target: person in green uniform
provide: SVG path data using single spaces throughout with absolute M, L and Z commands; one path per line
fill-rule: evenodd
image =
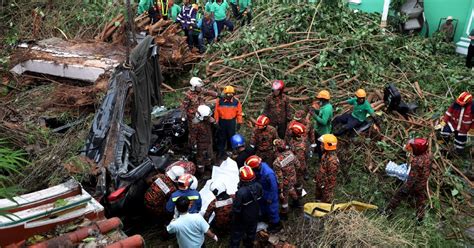
M 474 29 L 472 29 L 469 36 L 468 37 L 471 41 L 470 40 L 470 44 L 468 48 L 468 51 L 466 59 L 466 65 L 468 68 L 472 68 L 472 59 L 474 56 Z
M 174 0 L 167 0 L 169 1 L 170 9 L 170 17 L 175 23 L 177 19 L 177 17 L 181 11 L 181 6 L 177 4 L 175 4 Z
M 330 95 L 329 91 L 325 90 L 321 90 L 318 94 L 315 101 L 312 106 L 313 110 L 313 119 L 315 134 L 316 139 L 319 139 L 320 136 L 331 133 L 332 126 L 331 123 L 333 116 L 333 108 L 329 101 L 330 101 Z M 322 156 L 322 151 L 320 142 L 318 141 L 316 145 L 316 151 L 321 159 Z
M 252 16 L 251 5 L 251 0 L 236 0 L 238 1 L 237 3 L 239 14 L 242 17 L 237 19 L 241 19 L 241 25 L 244 26 L 246 22 L 249 24 L 251 23 Z
M 140 0 L 139 3 L 138 8 L 138 12 L 137 10 L 138 15 L 140 15 L 145 12 L 149 10 L 149 9 L 153 7 L 153 0 Z
M 355 94 L 357 96 L 344 102 L 347 104 L 354 105 L 352 113 L 347 113 L 342 115 L 335 118 L 332 124 L 334 126 L 342 124 L 342 128 L 341 128 L 335 132 L 334 131 L 334 135 L 339 136 L 359 126 L 367 120 L 367 113 L 373 118 L 376 123 L 378 123 L 378 119 L 376 117 L 375 112 L 368 101 L 366 101 L 366 92 L 362 89 L 358 89 Z
M 157 1 L 149 0 L 140 0 L 138 8 L 138 13 L 139 15 L 147 11 L 150 18 L 151 18 L 153 24 L 154 23 L 155 23 L 161 19 L 169 20 L 170 16 L 170 9 L 171 11 L 174 4 L 174 0 L 155 0 Z
M 216 1 L 212 0 L 207 0 L 207 2 L 205 4 L 205 12 L 207 12 L 211 13 L 211 10 L 212 4 Z
M 225 26 L 227 27 L 230 32 L 232 32 L 234 28 L 234 26 L 232 22 L 227 18 L 227 10 L 229 9 L 229 5 L 226 0 L 216 0 L 211 6 L 211 12 L 212 12 L 214 16 L 214 21 L 215 19 L 218 29 L 218 33 L 220 34 Z

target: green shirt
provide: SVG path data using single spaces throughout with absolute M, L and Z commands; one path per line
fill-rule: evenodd
M 246 10 L 248 7 L 250 10 L 251 6 L 251 0 L 239 0 L 239 5 L 241 13 L 242 12 Z
M 364 122 L 367 118 L 367 114 L 373 115 L 374 111 L 369 102 L 365 100 L 363 104 L 358 104 L 357 102 L 357 98 L 352 98 L 346 101 L 349 104 L 353 105 L 354 107 L 353 106 L 352 116 L 357 119 L 361 122 Z
M 470 36 L 474 36 L 474 29 L 472 29 L 470 33 Z M 470 44 L 473 45 L 474 45 L 474 39 L 471 39 L 471 40 Z
M 138 10 L 138 15 L 142 14 L 144 12 L 149 10 L 153 5 L 153 0 L 141 0 L 139 1 Z
M 313 116 L 314 124 L 314 128 L 318 134 L 319 135 L 330 134 L 332 128 L 331 121 L 333 117 L 333 109 L 332 104 L 328 103 L 320 107 L 319 113 L 318 113 Z
M 170 10 L 170 18 L 174 21 L 176 21 L 177 17 L 181 11 L 181 6 L 177 5 L 178 4 L 173 4 L 173 5 Z
M 229 7 L 229 6 L 226 0 L 222 0 L 224 1 L 220 3 L 222 4 L 217 4 L 219 3 L 215 2 L 211 5 L 211 12 L 215 13 L 214 14 L 214 19 L 217 21 L 221 21 L 226 19 L 227 15 L 227 10 Z
M 206 3 L 205 6 L 205 12 L 209 12 L 210 13 L 212 9 L 211 9 L 213 4 L 214 3 L 210 1 Z
M 236 0 L 230 0 L 230 4 L 231 3 L 235 5 L 236 4 Z

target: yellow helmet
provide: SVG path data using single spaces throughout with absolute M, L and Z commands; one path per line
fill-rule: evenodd
M 366 93 L 365 90 L 361 89 L 358 89 L 355 93 L 355 95 L 359 98 L 364 98 L 366 97 Z
M 332 134 L 324 134 L 326 135 L 322 135 L 318 140 L 323 144 L 324 149 L 329 151 L 334 150 L 336 150 L 337 146 L 337 137 Z
M 226 94 L 235 94 L 235 90 L 233 86 L 225 86 L 223 90 L 223 93 Z
M 320 99 L 330 100 L 330 95 L 329 91 L 325 90 L 321 90 L 317 95 L 317 98 Z

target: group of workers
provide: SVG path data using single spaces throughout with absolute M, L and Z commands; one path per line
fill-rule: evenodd
M 251 5 L 251 0 L 223 0 L 207 0 L 204 2 L 187 0 L 183 0 L 181 5 L 175 4 L 174 0 L 140 0 L 138 8 L 138 14 L 148 13 L 153 24 L 162 19 L 166 20 L 170 19 L 179 24 L 187 38 L 190 49 L 197 48 L 202 54 L 206 49 L 205 43 L 210 44 L 216 41 L 225 28 L 231 32 L 234 30 L 234 24 L 229 17 L 231 12 L 235 20 L 240 20 L 242 26 L 246 24 L 250 24 L 252 16 Z
M 269 233 L 279 232 L 282 228 L 282 222 L 288 218 L 289 207 L 300 208 L 303 195 L 303 187 L 311 172 L 307 165 L 308 159 L 314 152 L 319 156 L 318 167 L 314 172 L 315 201 L 333 203 L 339 165 L 337 154 L 338 137 L 353 132 L 356 128 L 372 119 L 375 124 L 380 123 L 374 110 L 366 99 L 367 95 L 363 89 L 357 89 L 354 97 L 342 102 L 354 106 L 351 112 L 335 117 L 330 92 L 326 90 L 319 91 L 309 111 L 299 110 L 292 114 L 289 98 L 285 93 L 285 82 L 276 79 L 272 84 L 271 93 L 266 97 L 262 113 L 254 122 L 255 127 L 247 144 L 243 135 L 236 133 L 243 124 L 242 104 L 235 96 L 235 88 L 231 86 L 224 87 L 222 94 L 204 89 L 204 83 L 200 78 L 194 77 L 190 80 L 190 90 L 185 94 L 181 107 L 185 114 L 189 125 L 189 146 L 195 156 L 196 173 L 197 177 L 205 177 L 207 171 L 229 156 L 236 161 L 239 171 L 240 181 L 236 195 L 228 195 L 225 185 L 222 181 L 213 181 L 210 189 L 216 198 L 209 206 L 203 218 L 208 222 L 213 212 L 215 215 L 210 227 L 202 229 L 200 242 L 204 240 L 204 233 L 217 240 L 216 234 L 207 232 L 212 228 L 220 233 L 231 231 L 230 247 L 239 247 L 241 240 L 246 247 L 252 247 L 256 234 L 257 222 L 262 221 L 267 223 Z M 190 202 L 187 211 L 192 214 L 199 212 L 201 205 L 199 193 L 190 187 L 197 178 L 186 174 L 193 170 L 188 168 L 184 170 L 177 168 L 189 166 L 191 162 L 182 161 L 174 163 L 166 175 L 157 175 L 148 192 L 146 201 L 156 205 L 157 198 L 161 200 L 159 212 L 155 210 L 157 206 L 146 206 L 155 213 L 162 214 L 165 209 L 172 213 L 176 202 L 184 195 Z M 425 213 L 426 184 L 430 174 L 432 159 L 427 138 L 414 138 L 409 140 L 405 148 L 409 155 L 411 169 L 408 179 L 391 199 L 384 212 L 390 215 L 402 200 L 412 197 L 416 200 L 417 217 L 420 222 Z M 469 92 L 463 92 L 447 110 L 440 124 L 440 135 L 447 143 L 453 134 L 455 150 L 461 154 L 466 144 L 468 132 L 474 128 L 473 119 L 474 118 L 472 96 Z M 204 102 L 206 96 L 216 97 L 214 110 Z M 217 140 L 217 152 L 214 152 L 214 140 Z M 167 228 L 178 234 L 178 229 Z

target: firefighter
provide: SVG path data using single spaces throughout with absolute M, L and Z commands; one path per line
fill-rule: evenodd
M 233 204 L 232 211 L 232 229 L 230 241 L 230 248 L 239 248 L 241 240 L 243 241 L 244 247 L 253 247 L 253 243 L 255 240 L 259 214 L 260 210 L 259 200 L 262 198 L 263 193 L 262 186 L 255 180 L 256 178 L 255 174 L 250 166 L 243 166 L 239 171 L 240 180 Z
M 318 173 L 315 176 L 315 199 L 327 203 L 332 203 L 334 196 L 334 191 L 336 184 L 336 178 L 338 171 L 339 165 L 339 161 L 337 157 L 336 151 L 337 145 L 337 138 L 332 134 L 324 134 L 318 139 L 321 144 L 323 152 Z
M 415 139 L 410 139 L 405 147 L 405 150 L 410 153 L 410 161 L 411 169 L 407 180 L 395 194 L 390 201 L 385 211 L 390 215 L 398 206 L 402 200 L 412 197 L 415 199 L 415 203 L 417 220 L 420 222 L 422 221 L 425 213 L 425 205 L 427 198 L 427 184 L 430 173 L 432 161 L 431 155 L 429 154 L 428 147 L 428 140 L 424 138 L 413 138 Z
M 282 228 L 282 225 L 280 221 L 279 212 L 279 202 L 278 185 L 276 176 L 274 171 L 257 155 L 253 155 L 246 160 L 245 164 L 253 169 L 257 177 L 257 181 L 261 184 L 263 191 L 263 197 L 260 202 L 262 217 L 266 221 L 268 218 L 269 226 L 268 231 L 271 233 L 279 232 Z
M 330 134 L 332 130 L 331 122 L 333 117 L 333 108 L 330 102 L 330 95 L 329 91 L 325 90 L 321 90 L 316 97 L 316 101 L 312 105 L 312 113 L 313 113 L 312 117 L 314 125 L 315 137 L 319 137 L 326 134 Z M 321 159 L 322 153 L 321 144 L 317 141 L 316 151 Z
M 288 123 L 288 127 L 286 131 L 285 137 L 285 141 L 288 142 L 291 136 L 291 129 L 289 128 L 293 123 L 298 122 L 306 126 L 306 131 L 304 135 L 311 144 L 311 145 L 315 147 L 315 134 L 313 131 L 313 129 L 310 124 L 308 118 L 306 118 L 306 112 L 303 110 L 299 110 L 294 113 L 293 119 Z
M 166 168 L 166 172 L 167 172 L 172 168 L 175 166 L 178 166 L 184 168 L 184 173 L 194 175 L 196 171 L 196 167 L 194 163 L 190 161 L 182 160 L 180 160 L 173 163 Z
M 443 119 L 441 123 L 441 131 L 440 133 L 444 140 L 448 141 L 451 134 L 454 134 L 454 145 L 456 153 L 461 154 L 464 150 L 467 140 L 468 134 L 470 129 L 474 129 L 474 104 L 472 101 L 472 95 L 468 92 L 462 92 L 459 96 L 452 104 L 445 113 Z
M 300 163 L 300 166 L 296 168 L 297 176 L 297 190 L 299 197 L 302 194 L 303 180 L 308 180 L 309 178 L 306 163 L 307 139 L 304 135 L 306 132 L 306 127 L 302 124 L 298 122 L 295 122 L 289 127 L 291 131 L 291 136 L 288 144 L 291 149 L 298 159 Z
M 221 232 L 219 233 L 224 233 L 228 232 L 231 222 L 231 216 L 233 200 L 232 196 L 228 195 L 226 191 L 226 185 L 221 181 L 213 181 L 210 186 L 210 189 L 216 198 L 209 204 L 204 216 L 205 220 L 209 222 L 209 219 L 214 211 L 215 216 L 211 224 L 214 230 Z
M 166 205 L 166 210 L 171 213 L 175 211 L 175 204 L 177 199 L 182 196 L 186 196 L 191 203 L 191 206 L 189 210 L 190 213 L 198 213 L 201 209 L 202 204 L 202 200 L 200 195 L 198 191 L 189 188 L 193 183 L 193 178 L 191 174 L 184 174 L 179 177 L 177 181 L 178 185 L 178 190 L 171 194 L 171 196 Z
M 281 80 L 275 80 L 272 84 L 272 93 L 267 96 L 265 100 L 265 104 L 263 114 L 270 119 L 270 124 L 277 129 L 278 135 L 281 139 L 284 139 L 286 130 L 287 124 L 291 119 L 291 114 L 289 100 L 284 91 L 285 83 Z
M 233 160 L 236 161 L 237 165 L 239 169 L 243 166 L 244 166 L 245 160 L 252 155 L 256 154 L 255 153 L 254 149 L 251 147 L 247 147 L 245 143 L 245 140 L 243 136 L 239 134 L 235 134 L 231 139 L 231 144 L 233 151 Z
M 296 179 L 296 168 L 300 166 L 299 161 L 292 151 L 287 148 L 285 141 L 280 139 L 276 139 L 273 143 L 275 148 L 276 158 L 273 164 L 273 167 L 277 178 L 278 184 L 279 197 L 281 205 L 281 212 L 280 216 L 283 220 L 287 220 L 288 216 L 288 205 L 289 197 L 291 197 L 293 201 L 293 206 L 300 206 L 299 199 L 295 189 Z
M 145 205 L 146 209 L 156 217 L 159 218 L 163 217 L 166 214 L 165 209 L 166 203 L 171 195 L 173 193 L 177 190 L 175 184 L 180 175 L 186 174 L 184 168 L 178 166 L 174 166 L 168 169 L 165 174 L 158 174 L 149 179 L 152 179 L 146 182 L 150 183 L 150 188 L 146 191 L 145 196 Z
M 215 120 L 211 116 L 211 108 L 205 105 L 200 105 L 197 110 L 195 118 L 193 120 L 193 129 L 189 130 L 191 134 L 191 144 L 192 150 L 195 155 L 196 159 L 197 169 L 200 174 L 203 175 L 206 168 L 209 172 L 214 162 L 213 137 L 213 129 L 212 129 L 215 124 Z
M 265 162 L 270 165 L 272 165 L 274 160 L 273 141 L 279 137 L 276 130 L 273 126 L 269 125 L 270 119 L 264 115 L 260 115 L 256 121 L 256 127 L 253 132 L 251 138 L 250 142 L 250 146 L 255 149 L 255 154 L 259 156 Z
M 344 134 L 350 131 L 359 126 L 367 120 L 367 113 L 371 116 L 376 124 L 378 124 L 378 119 L 375 114 L 375 112 L 368 101 L 366 99 L 366 92 L 362 89 L 358 89 L 355 93 L 356 98 L 351 98 L 343 103 L 353 105 L 353 111 L 350 113 L 346 113 L 342 115 L 335 118 L 332 124 L 334 126 L 342 124 L 342 127 L 338 130 L 334 132 L 334 135 L 339 136 Z
M 234 97 L 235 91 L 234 87 L 230 86 L 225 86 L 223 92 L 223 96 L 217 99 L 214 114 L 214 118 L 218 124 L 219 131 L 218 132 L 218 142 L 217 146 L 218 152 L 218 157 L 221 159 L 225 156 L 226 146 L 230 148 L 230 142 L 231 138 L 240 127 L 243 122 L 242 105 L 238 99 Z

